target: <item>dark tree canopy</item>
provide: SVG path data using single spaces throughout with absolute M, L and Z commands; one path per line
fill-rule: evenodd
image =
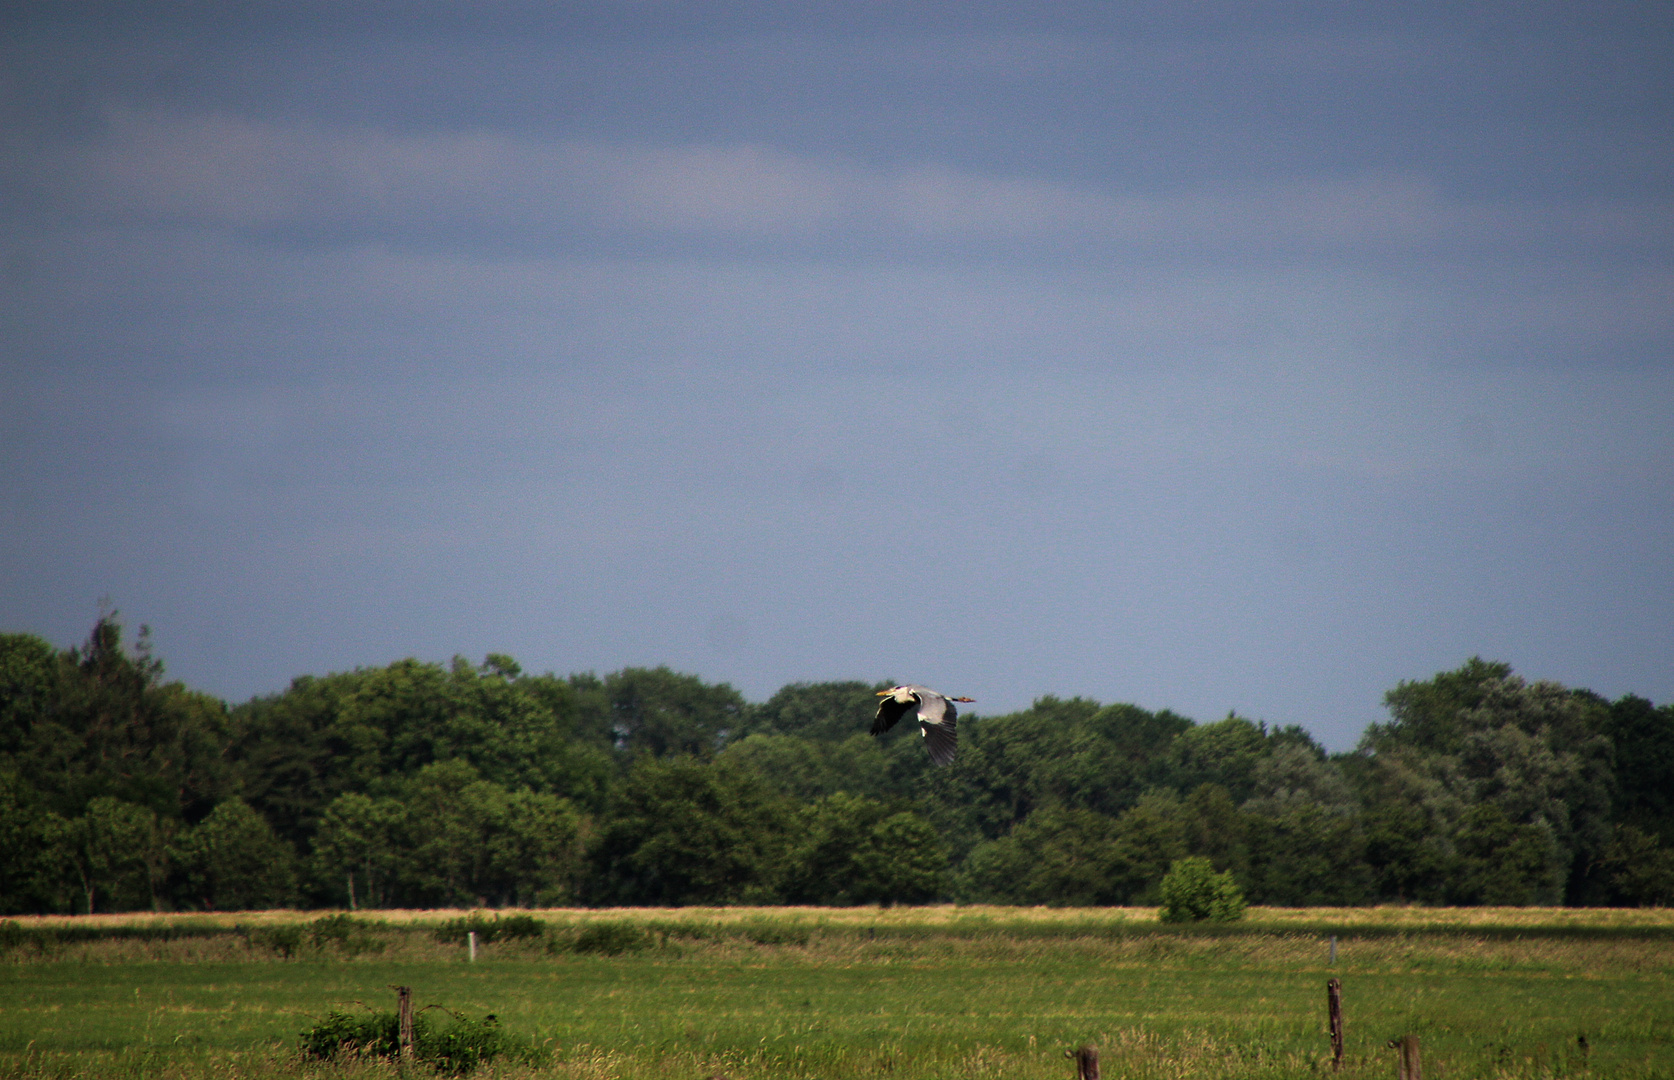
M 1326 905 L 1384 901 L 1461 904 L 1674 904 L 1674 708 L 1629 696 L 1614 703 L 1480 659 L 1388 692 L 1389 722 L 1371 727 L 1354 753 L 1329 755 L 1302 730 L 1232 716 L 1202 725 L 1163 709 L 1048 696 L 1012 715 L 961 714 L 960 754 L 952 768 L 932 768 L 911 723 L 876 739 L 867 734 L 882 682 L 793 683 L 756 705 L 731 688 L 663 667 L 568 675 L 530 674 L 504 653 L 445 665 L 414 660 L 293 680 L 288 689 L 231 707 L 167 679 L 143 629 L 130 647 L 114 614 L 65 651 L 27 634 L 0 635 L 0 912 L 312 905 L 907 903 L 947 900 L 1037 904 L 1154 903 L 1170 866 L 1203 859 L 1257 904 Z

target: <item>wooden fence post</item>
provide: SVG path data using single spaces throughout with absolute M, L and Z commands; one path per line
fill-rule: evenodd
M 1422 1080 L 1420 1054 L 1420 1042 L 1418 1036 L 1409 1034 L 1388 1043 L 1389 1047 L 1399 1049 L 1399 1057 L 1397 1065 L 1397 1080 Z
M 398 997 L 398 1042 L 399 1056 L 402 1061 L 411 1061 L 414 1053 L 414 1028 L 410 986 L 396 986 Z
M 1341 1007 L 1341 984 L 1339 979 L 1333 978 L 1328 981 L 1328 1017 L 1329 1033 L 1333 1054 L 1333 1071 L 1340 1070 L 1344 1053 L 1344 1044 L 1343 1021 Z
M 468 953 L 469 961 L 474 962 L 476 958 L 477 946 L 476 935 L 475 931 L 468 931 Z
M 1086 1045 L 1072 1051 L 1066 1051 L 1065 1056 L 1075 1058 L 1077 1071 L 1077 1080 L 1101 1080 L 1098 1048 L 1091 1045 Z

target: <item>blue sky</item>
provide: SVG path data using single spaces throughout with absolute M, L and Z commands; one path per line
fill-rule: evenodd
M 791 680 L 900 677 L 974 697 L 991 714 L 1050 693 L 1303 725 L 1338 750 L 1380 718 L 1383 691 L 1480 655 L 1599 693 L 1674 700 L 1674 12 L 1668 5 L 343 4 L 6 5 L 0 79 L 0 628 L 76 643 L 108 597 L 130 624 L 149 623 L 172 676 L 233 700 L 279 690 L 296 674 L 499 651 L 557 673 L 665 663 L 763 698 Z

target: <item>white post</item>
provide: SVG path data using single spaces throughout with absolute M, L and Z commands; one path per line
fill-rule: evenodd
M 469 961 L 474 962 L 476 958 L 476 933 L 473 931 L 468 931 L 468 949 Z

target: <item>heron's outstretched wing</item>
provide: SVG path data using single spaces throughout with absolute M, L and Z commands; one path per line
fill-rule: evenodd
M 930 723 L 940 723 L 945 719 L 951 722 L 957 716 L 957 710 L 950 700 L 942 694 L 926 687 L 914 686 L 907 688 L 913 692 L 918 702 L 917 714 L 921 722 Z
M 951 764 L 955 756 L 957 736 L 956 731 L 956 710 L 949 702 L 944 717 L 936 723 L 921 722 L 920 730 L 924 736 L 927 750 L 934 765 L 943 766 Z
M 891 697 L 885 697 L 880 701 L 875 719 L 871 729 L 871 734 L 876 736 L 890 729 L 905 715 L 915 707 L 917 701 L 900 702 Z

